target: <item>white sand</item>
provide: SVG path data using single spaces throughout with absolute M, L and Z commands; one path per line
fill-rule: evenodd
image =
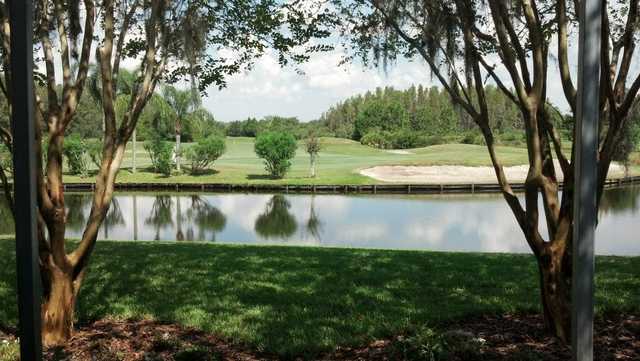
M 466 183 L 497 183 L 494 168 L 485 166 L 476 167 L 447 165 L 445 166 L 378 166 L 361 170 L 360 174 L 381 181 L 395 183 L 447 184 Z M 528 171 L 528 165 L 504 167 L 507 179 L 511 182 L 516 183 L 521 183 L 525 181 Z M 615 163 L 610 166 L 609 177 L 611 178 L 624 176 L 624 167 Z M 558 179 L 562 180 L 562 174 L 559 164 L 555 163 Z
M 413 154 L 413 153 L 407 150 L 403 150 L 399 149 L 397 150 L 387 150 L 388 153 L 402 155 L 408 155 Z

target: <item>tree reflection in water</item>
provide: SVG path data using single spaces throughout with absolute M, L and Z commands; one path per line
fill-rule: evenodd
M 599 208 L 601 215 L 608 214 L 617 214 L 631 211 L 630 213 L 635 214 L 638 210 L 639 206 L 638 201 L 640 197 L 640 186 L 632 186 L 628 187 L 616 188 L 606 190 L 603 194 Z
M 208 240 L 215 242 L 216 240 L 216 234 L 222 231 L 226 226 L 227 220 L 225 215 L 220 210 L 198 195 L 193 195 L 191 198 L 191 207 L 187 212 L 187 217 L 191 222 L 191 226 L 187 231 L 187 239 L 191 241 L 195 240 L 204 241 L 206 240 L 206 232 L 211 232 L 210 239 Z M 198 231 L 197 239 L 194 239 L 194 233 L 193 226 L 195 225 Z
M 92 199 L 92 195 L 88 193 L 83 193 L 79 194 L 71 194 L 65 197 L 65 205 L 67 209 L 67 219 L 66 228 L 71 231 L 78 232 L 82 231 L 86 223 L 86 215 L 88 214 L 87 210 L 91 205 Z
M 153 226 L 155 230 L 155 235 L 154 240 L 160 240 L 160 230 L 170 225 L 173 225 L 172 215 L 171 213 L 172 205 L 172 201 L 171 196 L 167 195 L 159 195 L 155 197 L 155 199 L 149 217 L 145 220 L 145 224 Z
M 306 228 L 309 234 L 313 237 L 316 242 L 321 243 L 322 241 L 321 237 L 322 233 L 323 224 L 319 217 L 318 217 L 317 213 L 315 209 L 315 195 L 312 195 L 311 197 L 309 217 L 307 221 Z
M 176 220 L 177 224 L 176 235 L 176 240 L 179 241 L 183 241 L 184 239 L 184 234 L 182 229 L 183 215 L 182 217 L 181 206 L 181 198 L 178 194 L 176 197 Z
M 80 194 L 71 194 L 65 198 L 65 203 L 67 210 L 67 219 L 66 228 L 71 231 L 76 232 L 81 232 L 84 228 L 87 221 L 87 215 L 89 214 L 93 195 L 86 193 Z M 121 208 L 117 198 L 114 197 L 110 206 L 106 217 L 102 225 L 105 240 L 109 238 L 109 228 L 115 226 L 122 225 L 125 223 Z
M 104 231 L 104 238 L 109 240 L 109 228 L 115 226 L 122 225 L 125 223 L 121 208 L 118 200 L 115 196 L 112 201 L 102 226 Z
M 297 223 L 295 218 L 289 211 L 291 206 L 288 200 L 282 195 L 274 195 L 267 204 L 265 210 L 256 220 L 254 228 L 257 234 L 266 239 L 288 239 L 297 231 Z

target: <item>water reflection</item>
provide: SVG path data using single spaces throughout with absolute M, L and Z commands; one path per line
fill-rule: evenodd
M 274 195 L 266 205 L 265 210 L 256 220 L 255 225 L 255 230 L 257 234 L 266 239 L 283 239 L 285 240 L 293 236 L 297 229 L 297 223 L 295 218 L 289 211 L 291 204 L 283 195 Z
M 225 215 L 217 208 L 211 205 L 207 200 L 202 197 L 194 194 L 191 198 L 191 207 L 187 212 L 187 218 L 190 222 L 191 226 L 187 232 L 187 238 L 189 241 L 202 240 L 216 241 L 216 234 L 220 232 L 225 228 L 227 220 Z M 193 228 L 197 229 L 198 235 L 194 237 L 195 232 Z M 209 232 L 209 237 L 205 234 Z
M 158 195 L 153 202 L 151 212 L 145 221 L 145 224 L 153 227 L 155 231 L 154 240 L 160 240 L 160 231 L 173 225 L 172 212 L 172 200 L 170 195 Z
M 86 193 L 81 194 L 75 194 L 72 196 L 65 198 L 65 204 L 67 211 L 67 230 L 76 233 L 81 234 L 85 227 L 92 203 L 93 198 L 92 194 Z M 123 216 L 119 200 L 114 198 L 108 211 L 102 226 L 102 230 L 105 238 L 109 238 L 109 230 L 111 229 L 125 224 L 124 216 Z
M 306 223 L 306 228 L 309 234 L 319 243 L 321 243 L 323 227 L 323 222 L 321 221 L 315 208 L 315 195 L 312 195 L 311 197 L 309 215 L 308 219 Z
M 87 209 L 91 208 L 92 195 L 88 193 L 86 194 L 81 194 L 71 197 L 66 197 L 65 201 L 65 205 L 67 209 L 67 229 L 76 232 L 81 232 L 86 224 L 88 213 Z
M 499 252 L 530 252 L 521 232 L 503 199 L 496 195 L 418 196 L 392 195 L 384 196 L 304 195 L 228 194 L 117 193 L 99 235 L 100 239 L 130 240 L 201 241 L 246 244 L 277 244 L 367 248 Z M 597 237 L 596 252 L 600 254 L 640 255 L 640 241 L 637 230 L 640 219 L 640 186 L 606 191 L 602 200 Z M 92 195 L 85 193 L 66 195 L 68 225 L 67 237 L 81 237 L 91 207 Z M 3 202 L 0 208 L 0 233 L 9 234 L 14 232 L 8 209 Z
M 618 213 L 629 213 L 636 214 L 639 208 L 640 190 L 640 186 L 638 187 L 626 187 L 608 190 L 604 193 L 599 210 L 601 215 L 611 213 L 615 214 Z

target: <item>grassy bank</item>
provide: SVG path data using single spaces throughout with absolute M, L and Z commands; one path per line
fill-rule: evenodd
M 470 315 L 538 310 L 537 278 L 533 258 L 526 255 L 472 254 L 279 247 L 253 247 L 189 244 L 99 242 L 77 306 L 79 321 L 88 321 L 105 317 L 124 318 L 148 318 L 177 322 L 218 334 L 255 349 L 286 356 L 311 354 L 332 349 L 339 345 L 362 345 L 374 339 L 412 330 L 425 324 L 436 324 Z M 600 257 L 597 261 L 597 311 L 639 311 L 640 304 L 640 258 Z M 14 256 L 13 244 L 10 240 L 0 240 L 0 324 L 16 325 Z
M 491 165 L 486 147 L 477 145 L 451 144 L 408 150 L 409 154 L 398 154 L 365 146 L 351 140 L 332 138 L 323 138 L 323 147 L 318 160 L 318 177 L 309 178 L 309 157 L 300 146 L 294 160 L 291 170 L 284 179 L 276 180 L 270 179 L 265 171 L 262 160 L 254 154 L 254 138 L 227 138 L 227 152 L 214 165 L 215 170 L 204 175 L 194 176 L 186 174 L 167 177 L 152 173 L 148 169 L 151 163 L 148 155 L 139 143 L 137 155 L 138 172 L 134 174 L 130 172 L 132 152 L 129 144 L 123 163 L 123 168 L 118 177 L 118 182 L 127 183 L 163 182 L 174 183 L 205 183 L 266 184 L 272 183 L 289 184 L 365 184 L 381 183 L 359 174 L 359 170 L 378 165 L 453 165 L 486 166 Z M 497 147 L 497 151 L 505 166 L 524 164 L 527 162 L 527 152 L 525 148 L 505 147 Z M 64 181 L 71 182 L 92 182 L 94 177 L 85 178 L 67 175 Z

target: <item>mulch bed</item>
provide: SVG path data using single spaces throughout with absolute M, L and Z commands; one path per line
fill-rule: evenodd
M 499 360 L 528 361 L 539 360 L 550 361 L 571 360 L 571 350 L 556 339 L 545 333 L 542 315 L 526 314 L 506 315 L 472 317 L 447 325 L 444 332 L 456 332 L 470 335 L 483 343 L 478 347 L 477 353 L 471 354 L 467 352 L 460 353 L 453 350 L 443 358 L 447 360 L 457 360 L 462 361 L 471 360 L 486 361 Z M 598 361 L 640 361 L 640 315 L 609 315 L 595 321 L 594 348 L 594 359 Z M 398 336 L 394 339 L 376 341 L 367 347 L 339 349 L 331 355 L 324 356 L 324 360 L 391 360 L 406 359 L 399 346 L 407 336 Z
M 272 355 L 255 353 L 250 348 L 228 342 L 222 338 L 191 328 L 151 321 L 123 321 L 103 320 L 79 328 L 65 347 L 47 350 L 45 360 L 147 361 L 164 360 L 171 361 L 229 360 L 248 361 L 277 359 Z M 570 350 L 555 339 L 544 333 L 542 320 L 539 315 L 518 315 L 482 316 L 468 318 L 447 325 L 444 329 L 457 334 L 470 335 L 482 343 L 474 353 L 451 351 L 446 356 L 446 360 L 570 360 Z M 610 315 L 596 321 L 595 360 L 640 360 L 640 315 Z M 332 352 L 319 356 L 318 360 L 399 360 L 425 356 L 415 352 L 407 352 L 406 341 L 411 335 L 401 335 L 391 339 L 374 341 L 369 345 L 359 348 L 339 348 Z M 15 330 L 0 328 L 0 340 L 14 340 Z

